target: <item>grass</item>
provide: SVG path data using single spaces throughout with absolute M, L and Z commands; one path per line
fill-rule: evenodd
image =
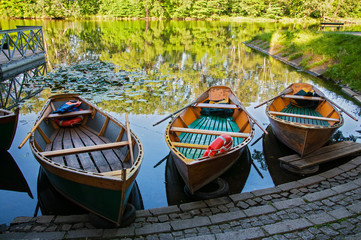
M 307 30 L 297 30 L 293 31 L 279 31 L 261 34 L 254 37 L 251 41 L 256 40 L 260 40 L 268 42 L 270 46 L 280 46 L 280 54 L 292 60 L 302 56 L 305 58 L 301 61 L 301 66 L 307 69 L 311 69 L 314 67 L 323 65 L 327 67 L 326 72 L 322 75 L 326 78 L 331 79 L 341 84 L 349 86 L 355 90 L 361 91 L 361 37 L 349 34 L 342 34 L 342 32 L 318 32 Z

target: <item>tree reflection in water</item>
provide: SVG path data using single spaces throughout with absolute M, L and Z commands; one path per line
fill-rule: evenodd
M 26 101 L 21 107 L 20 112 L 21 122 L 17 136 L 19 143 L 31 127 L 46 100 L 53 94 L 70 91 L 76 91 L 105 111 L 109 112 L 121 121 L 127 111 L 130 115 L 131 128 L 141 140 L 144 146 L 145 155 L 141 171 L 137 179 L 143 197 L 145 208 L 162 207 L 167 205 L 164 171 L 165 162 L 156 168 L 152 167 L 170 152 L 164 140 L 164 131 L 167 121 L 153 128 L 154 123 L 188 104 L 212 85 L 227 85 L 231 88 L 253 117 L 265 127 L 269 124 L 263 108 L 253 109 L 256 105 L 276 95 L 293 82 L 309 82 L 314 84 L 332 100 L 355 115 L 360 115 L 360 108 L 342 94 L 338 87 L 295 70 L 267 56 L 253 51 L 242 43 L 260 32 L 282 29 L 295 29 L 307 27 L 297 24 L 242 22 L 200 21 L 94 21 L 0 20 L 3 29 L 11 29 L 19 25 L 42 25 L 47 55 L 48 78 L 47 82 L 40 82 L 45 88 L 39 95 Z M 265 164 L 268 159 L 262 152 L 264 147 L 259 143 L 248 147 L 255 163 L 265 178 L 261 178 L 252 165 L 242 186 L 236 186 L 239 191 L 251 191 L 274 186 L 277 182 L 272 180 L 270 166 Z M 354 131 L 360 126 L 345 116 L 345 123 L 341 130 L 345 136 L 360 135 Z M 17 162 L 35 165 L 36 159 L 27 159 L 30 151 L 26 144 L 22 152 L 11 152 L 14 156 L 18 156 Z M 80 66 L 83 61 L 92 63 L 96 68 L 89 68 L 74 70 L 71 66 Z M 36 191 L 36 176 L 28 179 L 30 188 Z M 24 169 L 32 177 L 36 165 Z M 264 133 L 260 130 L 256 129 L 254 141 Z M 15 210 L 8 210 L 7 215 L 14 217 Z M 113 66 L 114 68 L 103 67 L 103 62 Z M 56 74 L 61 65 L 62 74 Z M 55 80 L 59 83 L 55 88 L 53 84 Z M 22 204 L 30 207 L 35 204 Z M 243 168 L 234 168 L 236 172 Z M 235 182 L 240 183 L 239 177 Z

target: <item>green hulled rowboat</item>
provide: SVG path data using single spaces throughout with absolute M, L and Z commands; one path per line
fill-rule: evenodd
M 32 130 L 33 135 L 30 140 L 30 147 L 36 159 L 40 163 L 52 185 L 62 194 L 70 200 L 84 208 L 119 226 L 122 222 L 122 216 L 135 180 L 140 168 L 143 157 L 143 150 L 139 139 L 130 131 L 128 119 L 126 126 L 76 94 L 64 94 L 50 97 L 44 106 Z M 65 113 L 54 113 L 54 110 L 70 100 L 81 102 L 80 111 Z M 59 118 L 68 118 L 83 118 L 75 127 L 59 127 Z

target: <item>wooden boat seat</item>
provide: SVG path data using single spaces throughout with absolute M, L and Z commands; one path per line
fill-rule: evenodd
M 221 131 L 209 130 L 197 129 L 185 128 L 173 127 L 169 130 L 172 131 L 177 132 L 192 133 L 199 134 L 212 135 L 216 135 L 227 134 L 232 137 L 235 137 L 246 138 L 250 136 L 251 135 L 247 133 L 231 132 Z
M 197 103 L 193 105 L 194 107 L 209 108 L 213 108 L 230 109 L 238 109 L 238 107 L 234 104 L 218 104 L 202 103 Z
M 206 116 L 202 116 L 198 119 L 197 119 L 188 126 L 188 128 L 178 128 L 178 130 L 182 130 L 180 135 L 177 137 L 181 140 L 173 145 L 187 158 L 190 159 L 196 159 L 202 157 L 204 151 L 211 143 L 214 139 L 215 140 L 218 136 L 220 132 L 235 135 L 232 137 L 234 146 L 243 143 L 243 138 L 249 135 L 244 133 L 239 133 L 239 128 L 236 123 L 232 121 L 232 117 Z
M 172 144 L 176 147 L 190 148 L 199 149 L 204 149 L 204 150 L 208 148 L 208 145 L 193 144 L 185 143 L 176 142 L 172 142 Z
M 130 143 L 127 141 L 121 141 L 123 142 L 109 143 L 108 143 L 100 145 L 89 146 L 85 147 L 73 148 L 58 150 L 52 151 L 42 152 L 42 155 L 46 157 L 51 157 L 68 155 L 81 153 L 95 151 L 99 151 L 114 148 L 116 148 L 128 145 Z
M 130 162 L 122 162 L 126 159 L 126 155 L 128 152 L 128 141 L 116 142 L 115 143 L 100 135 L 89 128 L 81 126 L 78 127 L 60 128 L 50 137 L 51 142 L 47 144 L 45 150 L 41 153 L 45 156 L 51 158 L 51 160 L 60 165 L 71 167 L 77 169 L 98 173 L 114 171 L 123 169 L 125 167 L 129 167 Z
M 304 96 L 298 95 L 297 95 L 284 95 L 281 97 L 286 98 L 297 99 L 306 100 L 315 101 L 315 100 L 322 101 L 326 99 L 319 97 Z
M 60 113 L 50 114 L 46 117 L 48 118 L 52 118 L 63 117 L 68 117 L 81 115 L 92 114 L 93 112 L 93 110 L 81 110 L 83 111 L 78 111 L 66 113 L 58 114 Z
M 322 117 L 322 115 L 318 112 L 310 108 L 301 108 L 290 104 L 280 112 L 273 111 L 269 111 L 270 115 L 271 114 L 277 115 L 277 117 L 283 120 L 300 123 L 305 124 L 316 125 L 325 126 L 329 126 L 328 120 L 329 121 L 338 122 L 339 120 L 340 119 Z

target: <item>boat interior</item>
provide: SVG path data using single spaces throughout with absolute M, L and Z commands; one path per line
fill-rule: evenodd
M 300 90 L 296 88 L 291 91 L 287 94 L 282 95 L 278 97 L 273 101 L 269 107 L 269 113 L 277 118 L 290 122 L 304 124 L 308 125 L 323 126 L 332 126 L 340 121 L 340 115 L 330 103 L 323 98 L 319 96 L 303 96 L 295 94 Z
M 80 106 L 82 111 L 59 114 L 50 113 L 41 123 L 35 132 L 34 137 L 34 142 L 36 147 L 43 156 L 47 157 L 57 164 L 81 170 L 98 173 L 105 173 L 131 167 L 129 144 L 126 129 L 113 122 L 112 119 L 86 104 L 82 103 Z M 59 116 L 64 117 L 84 115 L 84 118 L 80 125 L 69 127 L 61 127 L 53 120 Z M 50 105 L 52 110 L 56 109 L 64 103 L 64 101 L 53 101 Z M 133 151 L 138 153 L 138 147 L 135 141 L 132 141 Z M 133 157 L 136 159 L 137 155 Z
M 230 93 L 228 91 L 225 96 L 212 97 L 211 94 L 201 102 L 195 104 L 184 111 L 174 120 L 172 125 L 169 130 L 170 134 L 169 135 L 173 145 L 188 159 L 196 159 L 201 158 L 204 152 L 212 142 L 214 140 L 221 134 L 227 134 L 231 136 L 233 140 L 233 146 L 240 145 L 247 137 L 251 136 L 252 126 L 248 119 L 248 115 L 241 109 L 228 97 Z M 229 99 L 227 103 L 219 103 L 220 101 L 224 101 L 224 99 Z

